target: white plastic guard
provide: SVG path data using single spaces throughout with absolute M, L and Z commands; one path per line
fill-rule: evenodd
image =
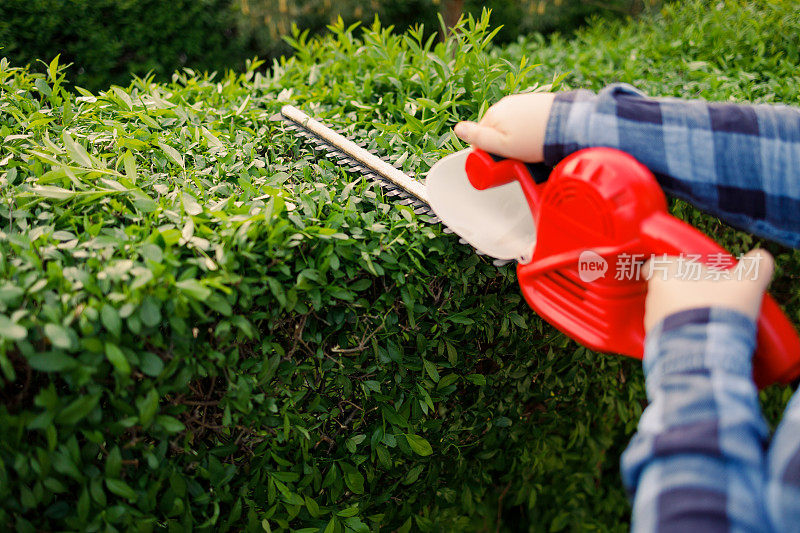
M 479 251 L 497 259 L 514 260 L 526 264 L 531 261 L 536 241 L 536 230 L 532 214 L 521 187 L 517 181 L 483 190 L 474 189 L 466 174 L 465 163 L 471 149 L 467 149 L 446 156 L 434 165 L 427 174 L 426 183 L 429 205 L 442 222 Z

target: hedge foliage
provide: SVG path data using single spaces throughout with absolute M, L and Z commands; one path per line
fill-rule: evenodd
M 645 403 L 641 373 L 636 362 L 586 351 L 543 323 L 521 301 L 511 267 L 497 269 L 452 237 L 310 151 L 267 119 L 284 101 L 297 104 L 420 175 L 441 156 L 463 146 L 450 132 L 456 119 L 474 117 L 505 94 L 548 84 L 566 70 L 568 86 L 597 86 L 621 78 L 657 94 L 695 94 L 717 98 L 756 98 L 797 103 L 797 92 L 770 90 L 793 81 L 790 52 L 765 42 L 761 57 L 758 34 L 738 39 L 741 26 L 771 24 L 770 38 L 796 36 L 796 16 L 782 3 L 745 4 L 730 0 L 708 13 L 699 0 L 673 7 L 639 25 L 597 22 L 573 41 L 522 41 L 508 48 L 493 48 L 488 18 L 469 21 L 444 44 L 414 30 L 399 36 L 377 25 L 362 31 L 336 24 L 326 38 L 290 37 L 296 53 L 264 73 L 256 60 L 245 73 L 211 77 L 182 70 L 166 85 L 143 79 L 95 93 L 64 89 L 65 72 L 54 60 L 43 75 L 0 61 L 0 520 L 19 530 L 193 530 L 300 531 L 625 530 L 629 509 L 619 480 L 618 461 Z M 789 283 L 800 265 L 799 254 L 771 246 L 778 260 L 777 296 L 797 319 L 797 288 Z M 677 204 L 674 208 L 737 252 L 754 239 Z M 763 395 L 772 420 L 790 391 L 775 388 Z M 734 57 L 721 60 L 708 50 L 729 37 Z M 762 93 L 751 93 L 744 72 L 762 74 Z M 706 31 L 716 31 L 717 39 L 697 40 Z

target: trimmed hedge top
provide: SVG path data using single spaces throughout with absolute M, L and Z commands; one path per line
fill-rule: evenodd
M 397 36 L 377 24 L 359 34 L 339 23 L 322 40 L 295 33 L 289 40 L 297 52 L 262 75 L 255 60 L 244 74 L 206 77 L 185 69 L 164 86 L 143 78 L 96 94 L 63 90 L 64 71 L 54 60 L 44 76 L 0 62 L 0 521 L 21 530 L 174 530 L 323 531 L 530 529 L 575 527 L 625 530 L 628 510 L 618 473 L 618 458 L 636 424 L 645 398 L 637 363 L 581 349 L 530 312 L 518 293 L 513 268 L 499 268 L 382 194 L 380 189 L 320 158 L 267 119 L 284 102 L 292 102 L 393 159 L 409 173 L 420 175 L 440 156 L 463 147 L 450 130 L 457 119 L 474 118 L 503 95 L 555 81 L 546 69 L 565 70 L 570 64 L 533 67 L 520 50 L 534 46 L 526 41 L 505 50 L 492 49 L 488 18 L 465 23 L 445 44 L 416 30 Z M 722 239 L 734 248 L 748 243 L 746 235 L 726 231 Z M 686 211 L 709 232 L 716 222 Z M 779 265 L 795 265 L 796 255 L 778 254 Z M 770 405 L 778 406 L 785 391 L 773 390 Z

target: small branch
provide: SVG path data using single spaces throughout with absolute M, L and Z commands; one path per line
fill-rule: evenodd
M 335 353 L 347 354 L 350 353 L 357 353 L 361 352 L 367 348 L 367 345 L 376 334 L 384 328 L 385 322 L 379 326 L 371 333 L 366 337 L 366 332 L 359 343 L 359 345 L 353 348 L 342 348 L 338 347 L 331 348 L 331 351 Z
M 502 503 L 504 498 L 509 490 L 511 486 L 511 481 L 505 487 L 498 499 L 497 517 L 496 524 L 496 533 L 500 532 L 501 525 L 502 509 Z
M 302 335 L 306 322 L 308 316 L 307 314 L 302 316 L 300 321 L 295 327 L 295 332 L 293 336 L 294 341 L 292 347 L 285 357 L 287 359 L 291 359 L 294 354 L 297 350 L 298 344 L 302 342 Z

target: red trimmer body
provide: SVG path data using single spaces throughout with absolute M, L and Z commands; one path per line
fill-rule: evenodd
M 669 215 L 664 194 L 650 171 L 628 154 L 609 148 L 591 148 L 574 153 L 558 164 L 545 182 L 537 184 L 524 164 L 518 161 L 497 158 L 476 149 L 466 158 L 466 174 L 473 186 L 480 191 L 518 180 L 532 213 L 536 236 L 531 261 L 517 265 L 518 280 L 527 303 L 546 320 L 570 337 L 594 350 L 642 358 L 644 339 L 643 323 L 646 282 L 640 279 L 637 270 L 647 258 L 680 255 L 716 267 L 733 267 L 736 260 L 712 240 L 691 226 Z M 789 383 L 800 375 L 800 338 L 773 298 L 766 294 L 758 324 L 758 345 L 754 363 L 754 378 L 759 388 L 774 383 Z

